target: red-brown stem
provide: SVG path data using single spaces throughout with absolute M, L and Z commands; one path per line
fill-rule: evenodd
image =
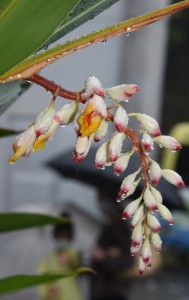
M 35 74 L 27 78 L 26 79 L 26 80 L 37 84 L 43 87 L 48 91 L 49 91 L 53 94 L 58 90 L 57 96 L 58 96 L 71 100 L 83 103 L 87 102 L 86 101 L 86 100 L 83 96 L 82 98 L 82 94 L 84 91 L 84 89 L 78 92 L 73 92 L 65 89 L 61 87 L 55 83 L 37 74 Z
M 126 128 L 124 132 L 132 140 L 134 148 L 135 148 L 139 155 L 141 160 L 141 166 L 143 170 L 144 186 L 144 188 L 146 188 L 148 184 L 148 170 L 147 157 L 145 153 L 144 152 L 141 141 L 137 138 L 136 133 L 138 131 L 127 128 Z
M 129 128 L 126 128 L 124 131 L 125 134 L 132 140 L 134 149 L 137 151 L 140 157 L 141 162 L 141 166 L 143 170 L 144 185 L 144 189 L 147 187 L 148 183 L 148 170 L 147 157 L 145 153 L 144 152 L 141 141 L 137 138 L 136 133 L 138 132 L 137 130 L 133 130 Z M 107 118 L 112 121 L 114 120 L 114 116 L 108 111 L 108 115 Z

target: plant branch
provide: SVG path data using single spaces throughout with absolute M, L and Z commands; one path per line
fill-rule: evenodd
M 67 99 L 76 101 L 84 103 L 86 100 L 86 99 L 82 97 L 82 92 L 83 94 L 84 90 L 82 90 L 78 92 L 73 92 L 65 89 L 61 87 L 55 83 L 37 74 L 35 74 L 31 76 L 26 79 L 43 87 L 47 90 L 51 92 L 52 94 L 56 92 L 58 88 L 57 96 L 59 96 Z
M 79 50 L 111 38 L 122 34 L 126 34 L 142 28 L 153 23 L 158 21 L 179 11 L 189 7 L 189 0 L 185 0 L 168 6 L 131 19 L 117 24 L 92 33 L 88 34 L 76 39 L 50 49 L 35 55 L 27 59 L 16 66 L 9 71 L 4 74 L 0 77 L 0 82 L 4 83 L 5 82 L 14 80 L 18 80 L 29 77 L 38 72 L 43 68 L 57 60 L 67 55 Z

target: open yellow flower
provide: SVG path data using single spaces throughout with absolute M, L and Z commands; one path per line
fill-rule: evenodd
M 80 127 L 80 128 L 79 132 L 82 137 L 89 136 L 93 135 L 98 130 L 103 119 L 107 117 L 107 112 L 105 103 L 103 98 L 97 95 L 96 95 L 92 97 L 94 98 L 89 99 L 84 107 L 83 111 L 79 117 L 78 119 L 78 123 Z

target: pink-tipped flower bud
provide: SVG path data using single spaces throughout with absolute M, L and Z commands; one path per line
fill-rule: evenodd
M 149 153 L 150 152 L 154 149 L 153 145 L 153 141 L 151 137 L 148 133 L 144 133 L 142 139 L 142 144 L 145 151 L 145 152 Z
M 86 156 L 87 155 L 90 148 L 91 143 L 91 139 L 87 137 L 83 137 L 79 136 L 77 139 L 75 146 L 73 155 L 73 159 L 77 162 L 79 162 L 83 160 Z
M 152 253 L 150 245 L 148 238 L 146 238 L 143 243 L 142 245 L 141 252 L 142 258 L 145 264 L 148 265 L 152 257 Z
M 154 247 L 158 254 L 159 253 L 161 252 L 162 245 L 162 241 L 159 234 L 155 232 L 152 232 L 151 237 L 151 241 L 154 246 Z
M 149 188 L 146 188 L 144 194 L 144 202 L 147 208 L 148 208 L 153 211 L 157 209 L 157 205 L 156 200 L 153 194 Z
M 129 203 L 126 207 L 123 212 L 122 219 L 126 219 L 127 217 L 131 217 L 136 211 L 137 210 L 141 200 L 141 198 L 140 198 L 138 199 L 137 199 Z
M 125 84 L 121 85 L 106 89 L 105 92 L 111 99 L 117 102 L 126 101 L 128 101 L 130 97 L 131 97 L 139 91 L 139 89 L 138 85 L 134 84 Z
M 162 170 L 161 169 L 158 163 L 153 160 L 151 160 L 149 171 L 150 179 L 153 185 L 154 183 L 155 187 L 158 183 L 161 177 Z
M 135 247 L 132 245 L 131 244 L 130 251 L 130 255 L 133 256 L 137 253 L 138 253 L 141 247 L 142 246 L 138 246 L 136 247 L 135 245 Z
M 36 135 L 36 136 L 40 136 L 41 134 L 46 133 L 48 129 L 49 129 L 53 121 L 55 114 L 54 105 L 54 101 L 52 101 L 50 105 L 38 115 L 34 122 L 34 127 Z
M 103 119 L 101 123 L 99 128 L 95 134 L 94 139 L 95 142 L 98 142 L 102 140 L 105 136 L 107 132 L 108 128 L 108 126 L 109 122 L 105 119 Z
M 147 218 L 147 223 L 150 228 L 155 232 L 159 233 L 161 229 L 161 225 L 160 224 L 156 217 L 149 212 L 148 211 Z
M 63 125 L 63 126 L 68 124 L 74 120 L 75 116 L 78 111 L 78 103 L 74 101 L 71 103 L 63 105 L 59 111 L 57 111 L 54 117 L 54 119 L 59 125 Z
M 156 120 L 150 116 L 145 114 L 135 113 L 137 114 L 134 114 L 138 120 L 139 120 L 142 125 L 147 131 L 148 133 L 154 137 L 159 136 L 161 133 L 159 126 Z
M 143 229 L 142 222 L 139 222 L 134 228 L 132 232 L 132 236 L 131 237 L 132 241 L 132 245 L 133 247 L 137 247 L 140 246 L 141 242 L 142 244 L 143 236 Z
M 158 190 L 153 187 L 151 187 L 151 191 L 153 195 L 154 196 L 157 203 L 162 203 L 163 201 L 162 195 L 161 194 Z
M 117 176 L 118 175 L 124 172 L 126 169 L 128 165 L 129 161 L 131 155 L 128 153 L 124 153 L 126 154 L 121 154 L 115 162 L 114 167 L 114 172 Z
M 114 119 L 114 123 L 116 128 L 118 132 L 122 132 L 127 128 L 128 124 L 128 120 L 129 120 L 126 110 L 121 106 L 119 106 L 116 111 L 115 114 Z
M 114 162 L 115 161 L 116 161 L 120 154 L 122 149 L 123 141 L 125 138 L 125 134 L 123 133 L 116 133 L 111 137 L 109 145 L 109 155 L 110 161 Z
M 98 149 L 96 153 L 95 160 L 96 168 L 104 169 L 107 162 L 109 162 L 109 142 L 106 142 L 102 144 Z
M 130 189 L 125 196 L 125 198 L 126 198 L 132 195 L 135 191 L 141 179 L 141 178 L 142 177 L 138 178 L 139 179 L 135 181 L 133 185 Z
M 104 98 L 105 96 L 105 92 L 101 85 L 100 81 L 94 76 L 92 76 L 88 78 L 85 84 L 85 91 L 84 95 L 87 99 L 94 95 L 95 94 L 99 96 Z
M 172 215 L 168 208 L 164 205 L 159 203 L 158 205 L 157 203 L 158 210 L 162 218 L 166 220 L 166 222 L 167 220 L 169 224 L 172 225 L 174 224 L 173 216 Z
M 138 264 L 139 274 L 142 275 L 143 274 L 146 267 L 146 266 L 143 260 L 142 256 L 139 256 L 139 260 Z
M 181 187 L 185 186 L 185 185 L 183 181 L 181 176 L 176 172 L 172 170 L 167 169 L 163 169 L 162 172 L 162 177 L 172 184 L 178 187 Z
M 159 147 L 164 147 L 171 150 L 172 151 L 176 151 L 182 149 L 182 147 L 176 139 L 170 136 L 162 135 L 159 136 L 154 138 L 154 141 L 158 143 L 161 146 Z
M 129 175 L 123 180 L 121 185 L 120 192 L 122 194 L 127 194 L 127 192 L 131 189 L 134 184 L 136 177 L 139 171 L 137 171 Z
M 139 207 L 135 212 L 132 219 L 131 224 L 132 227 L 135 227 L 137 223 L 141 220 L 144 214 L 144 205 L 140 205 Z

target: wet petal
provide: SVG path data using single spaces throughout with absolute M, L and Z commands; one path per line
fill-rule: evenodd
M 138 85 L 134 84 L 124 84 L 122 85 L 121 85 L 106 89 L 105 92 L 111 99 L 117 102 L 125 101 L 128 100 L 135 94 L 139 91 L 139 89 Z
M 122 106 L 119 106 L 116 111 L 114 118 L 114 123 L 116 128 L 118 132 L 123 132 L 127 127 L 129 119 L 126 111 Z
M 137 119 L 141 122 L 142 126 L 146 129 L 148 133 L 154 137 L 159 136 L 161 133 L 159 126 L 156 120 L 150 116 L 145 114 L 144 114 L 137 113 L 133 115 L 136 116 Z
M 167 169 L 163 169 L 162 172 L 162 177 L 172 184 L 178 187 L 181 187 L 185 186 L 185 185 L 183 181 L 181 176 L 176 172 L 172 170 Z
M 159 136 L 154 138 L 154 141 L 158 143 L 161 146 L 171 150 L 171 151 L 175 151 L 183 149 L 182 148 L 182 147 L 176 139 L 170 136 L 162 135 Z

